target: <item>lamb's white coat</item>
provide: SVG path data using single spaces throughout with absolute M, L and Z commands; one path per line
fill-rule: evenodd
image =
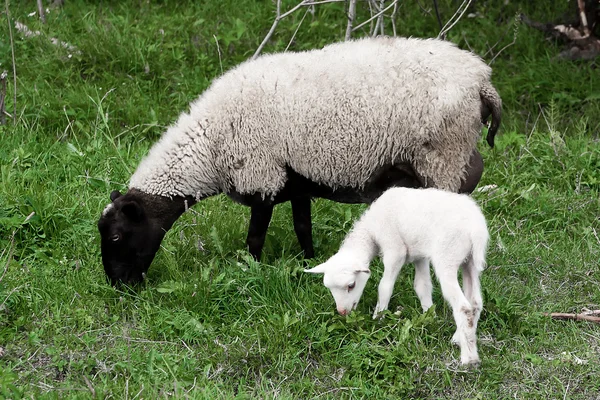
M 380 37 L 333 44 L 319 50 L 271 54 L 243 63 L 216 80 L 167 131 L 142 162 L 130 180 L 130 187 L 153 195 L 170 196 L 193 196 L 198 199 L 229 190 L 273 196 L 283 187 L 287 179 L 286 166 L 305 177 L 333 188 L 346 186 L 361 188 L 378 167 L 409 161 L 428 186 L 457 191 L 472 153 L 481 134 L 481 93 L 497 94 L 490 83 L 491 69 L 477 56 L 446 41 Z
M 343 242 L 338 252 L 327 261 L 307 272 L 324 273 L 324 283 L 332 292 L 338 310 L 343 316 L 356 307 L 370 274 L 369 263 L 379 252 L 383 256 L 384 272 L 378 288 L 378 301 L 373 317 L 388 308 L 394 285 L 402 266 L 411 261 L 415 266 L 415 277 L 414 286 L 424 312 L 432 305 L 432 286 L 428 262 L 432 263 L 444 297 L 452 307 L 457 329 L 452 340 L 461 346 L 461 363 L 475 363 L 479 361 L 476 343 L 476 330 L 482 304 L 479 276 L 485 265 L 485 255 L 489 236 L 485 218 L 477 204 L 469 196 L 433 189 L 391 188 L 377 199 L 356 223 Z M 464 293 L 460 287 L 457 275 L 461 265 Z

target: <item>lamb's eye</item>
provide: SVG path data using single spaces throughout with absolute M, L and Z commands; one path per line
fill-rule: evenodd
M 350 291 L 355 288 L 356 283 L 354 282 L 352 282 L 352 283 L 348 285 L 348 291 Z
M 113 242 L 117 242 L 120 238 L 119 234 L 116 234 L 112 236 L 111 235 L 110 240 Z

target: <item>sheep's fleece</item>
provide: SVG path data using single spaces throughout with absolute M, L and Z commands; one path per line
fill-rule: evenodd
M 130 181 L 130 187 L 152 194 L 170 197 L 192 195 L 198 200 L 220 192 L 260 193 L 264 196 L 274 196 L 286 183 L 286 165 L 310 180 L 335 188 L 346 186 L 360 188 L 378 167 L 409 161 L 426 185 L 453 191 L 458 190 L 470 156 L 481 134 L 481 91 L 495 91 L 490 83 L 491 70 L 479 57 L 448 42 L 432 39 L 378 37 L 333 44 L 320 50 L 267 55 L 243 63 L 216 80 L 167 131 L 142 162 Z

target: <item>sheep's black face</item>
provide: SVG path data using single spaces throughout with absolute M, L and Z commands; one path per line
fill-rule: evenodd
M 116 191 L 111 193 L 112 203 L 105 208 L 98 223 L 98 227 L 101 237 L 101 246 L 102 260 L 106 274 L 113 285 L 120 281 L 127 283 L 134 283 L 142 281 L 151 264 L 165 234 L 165 230 L 155 221 L 147 215 L 142 202 L 134 196 L 127 194 L 123 196 Z

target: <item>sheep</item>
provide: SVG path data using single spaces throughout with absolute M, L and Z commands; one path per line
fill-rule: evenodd
M 378 287 L 378 299 L 373 318 L 377 318 L 383 310 L 387 310 L 394 286 L 402 266 L 406 263 L 413 263 L 415 267 L 414 288 L 425 313 L 432 305 L 432 286 L 428 263 L 432 263 L 444 297 L 450 303 L 457 328 L 452 340 L 461 347 L 461 364 L 479 364 L 476 340 L 476 328 L 482 308 L 482 299 L 479 276 L 485 265 L 485 257 L 489 235 L 485 218 L 478 206 L 468 195 L 453 193 L 432 188 L 424 189 L 397 188 L 388 189 L 373 203 L 354 225 L 340 247 L 339 251 L 325 262 L 304 272 L 323 274 L 324 285 L 332 292 L 339 314 L 346 315 L 357 306 L 370 275 L 369 264 L 379 252 L 383 258 L 384 271 Z M 461 265 L 464 293 L 460 287 L 457 274 Z
M 434 187 L 451 191 L 471 192 L 482 175 L 483 160 L 476 146 L 484 122 L 492 116 L 486 140 L 492 147 L 501 116 L 501 100 L 490 81 L 491 70 L 479 57 L 448 42 L 432 39 L 415 39 L 378 37 L 333 44 L 317 50 L 266 55 L 242 64 L 216 79 L 151 149 L 132 176 L 126 195 L 114 190 L 98 222 L 104 269 L 113 284 L 119 281 L 135 282 L 143 279 L 166 233 L 181 214 L 198 201 L 222 193 L 252 209 L 246 242 L 251 256 L 259 260 L 274 206 L 285 201 L 291 201 L 294 228 L 305 257 L 313 258 L 311 199 L 317 197 L 348 203 L 370 203 L 391 186 Z

